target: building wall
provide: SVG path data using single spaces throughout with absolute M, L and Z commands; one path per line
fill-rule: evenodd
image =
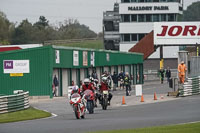
M 51 69 L 50 57 L 49 55 L 50 49 L 48 48 L 37 48 L 35 49 L 25 50 L 21 50 L 4 52 L 0 53 L 0 67 L 1 65 L 0 74 L 0 82 L 1 86 L 0 90 L 0 94 L 13 94 L 14 89 L 15 90 L 20 90 L 29 91 L 29 95 L 32 96 L 43 96 L 50 95 L 51 92 L 52 94 L 52 73 L 53 69 Z M 19 77 L 11 77 L 10 74 L 5 74 L 3 71 L 3 61 L 5 60 L 29 60 L 30 66 L 30 73 L 24 73 L 23 76 Z

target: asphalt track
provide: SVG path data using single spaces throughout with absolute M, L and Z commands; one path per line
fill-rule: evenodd
M 104 130 L 122 129 L 133 128 L 140 128 L 147 127 L 164 125 L 168 125 L 198 121 L 200 121 L 200 94 L 195 96 L 182 98 L 171 101 L 162 102 L 158 103 L 146 104 L 130 106 L 114 107 L 109 107 L 108 110 L 104 111 L 99 107 L 95 110 L 95 114 L 86 114 L 86 118 L 83 120 L 76 120 L 74 115 L 71 109 L 65 100 L 61 100 L 55 101 L 49 104 L 45 103 L 35 104 L 36 107 L 50 111 L 58 115 L 57 117 L 43 119 L 26 121 L 22 122 L 9 123 L 5 124 L 0 124 L 0 133 L 56 133 L 54 132 L 61 133 L 78 133 L 91 131 Z

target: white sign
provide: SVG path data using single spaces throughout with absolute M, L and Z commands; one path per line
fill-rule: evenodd
M 88 52 L 87 51 L 83 51 L 83 66 L 88 66 Z
M 90 59 L 91 64 L 90 62 L 91 66 L 93 66 L 94 68 L 95 64 L 95 52 L 91 52 Z
M 154 44 L 157 45 L 176 45 L 200 44 L 200 22 L 157 22 L 155 23 L 154 24 Z
M 60 54 L 59 50 L 55 50 L 56 62 L 58 65 L 60 62 Z
M 142 96 L 142 85 L 140 84 L 136 85 L 135 86 L 135 92 L 136 96 Z
M 129 4 L 125 3 L 120 3 L 119 6 L 119 14 L 163 14 L 178 13 L 182 13 L 179 10 L 179 6 L 181 5 L 177 2 L 166 3 L 162 2 L 163 3 L 159 2 L 161 3 L 127 3 Z
M 29 60 L 4 60 L 3 63 L 3 67 L 4 73 L 30 73 Z
M 79 51 L 73 51 L 73 65 L 75 66 L 79 66 Z

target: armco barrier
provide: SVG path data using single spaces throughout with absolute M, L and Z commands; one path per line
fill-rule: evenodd
M 198 77 L 188 78 L 188 81 L 184 83 L 183 87 L 184 88 L 180 89 L 179 90 L 180 95 L 178 96 L 188 96 L 200 94 L 200 76 Z
M 29 108 L 29 92 L 20 92 L 22 93 L 6 96 L 0 96 L 0 114 L 3 113 L 12 112 L 25 109 L 28 108 Z

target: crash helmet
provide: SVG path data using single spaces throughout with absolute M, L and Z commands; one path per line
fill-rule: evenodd
M 89 85 L 90 81 L 90 79 L 86 78 L 85 80 L 84 78 L 84 83 L 85 85 Z
M 90 81 L 93 82 L 94 80 L 94 78 L 92 77 L 90 77 Z
M 105 83 L 107 83 L 107 77 L 102 77 L 102 81 Z
M 73 86 L 72 90 L 74 94 L 75 93 L 78 93 L 78 86 Z

